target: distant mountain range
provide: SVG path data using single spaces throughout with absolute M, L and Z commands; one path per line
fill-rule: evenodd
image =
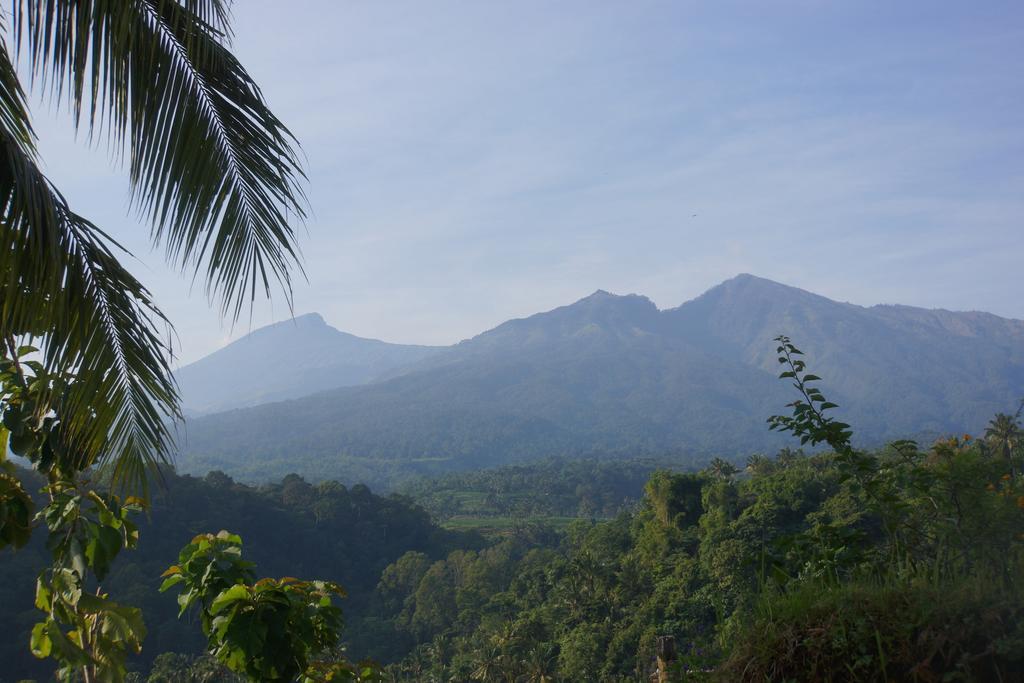
M 791 389 L 779 379 L 773 337 L 786 333 L 804 351 L 828 398 L 841 405 L 836 414 L 853 425 L 861 442 L 979 430 L 994 412 L 1011 410 L 1024 394 L 1024 322 L 976 312 L 963 313 L 898 306 L 860 307 L 743 274 L 674 309 L 660 310 L 646 297 L 597 292 L 573 304 L 506 323 L 459 344 L 443 348 L 398 346 L 351 337 L 310 316 L 262 329 L 181 371 L 187 405 L 197 410 L 248 405 L 277 398 L 307 396 L 189 420 L 178 467 L 191 472 L 218 468 L 243 478 L 259 480 L 293 471 L 312 477 L 388 484 L 411 473 L 491 465 L 551 455 L 658 456 L 695 460 L 770 450 L 790 441 L 766 430 L 765 419 L 792 401 Z

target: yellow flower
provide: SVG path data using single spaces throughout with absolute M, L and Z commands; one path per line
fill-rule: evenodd
M 1004 474 L 1001 478 L 1002 481 L 1008 481 L 1011 479 L 1011 475 L 1007 473 L 1008 474 Z
M 1017 497 L 1017 506 L 1022 509 L 1024 509 L 1024 495 Z
M 995 485 L 991 483 L 988 483 L 985 487 L 987 491 L 995 491 L 996 489 Z

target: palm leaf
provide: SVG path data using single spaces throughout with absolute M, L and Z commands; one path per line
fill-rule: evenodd
M 97 128 L 127 148 L 133 200 L 141 215 L 152 223 L 154 240 L 166 248 L 169 259 L 204 276 L 208 294 L 221 300 L 222 311 L 237 318 L 246 302 L 253 302 L 258 292 L 270 297 L 273 282 L 280 284 L 290 301 L 290 271 L 299 264 L 293 222 L 304 219 L 306 203 L 301 184 L 305 180 L 290 133 L 267 106 L 257 85 L 227 48 L 229 8 L 225 0 L 16 0 L 14 18 L 18 44 L 26 48 L 32 72 L 56 97 L 68 100 L 78 125 L 88 125 L 90 133 Z
M 154 305 L 147 290 L 123 268 L 114 250 L 120 248 L 93 224 L 75 213 L 38 168 L 33 137 L 23 93 L 6 50 L 0 41 L 0 317 L 0 335 L 7 341 L 15 337 L 42 337 L 45 364 L 52 370 L 73 371 L 78 378 L 67 395 L 60 398 L 59 412 L 69 445 L 82 466 L 105 461 L 113 462 L 118 480 L 144 484 L 146 468 L 166 459 L 172 444 L 169 419 L 178 418 L 176 391 L 168 363 L 171 348 L 159 329 L 169 330 L 165 317 Z

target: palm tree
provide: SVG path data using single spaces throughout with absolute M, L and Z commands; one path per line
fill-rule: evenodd
M 716 456 L 710 463 L 708 467 L 708 471 L 714 478 L 728 480 L 735 476 L 739 471 L 735 465 Z
M 990 421 L 985 431 L 986 442 L 995 450 L 1001 453 L 1006 460 L 1011 475 L 1015 474 L 1013 459 L 1013 452 L 1024 440 L 1024 432 L 1019 423 L 1019 419 L 1024 406 L 1024 401 L 1014 415 L 999 413 Z
M 37 340 L 44 366 L 76 374 L 72 389 L 60 400 L 62 424 L 68 442 L 88 463 L 110 462 L 119 481 L 144 484 L 147 468 L 170 458 L 175 420 L 180 417 L 176 387 L 171 374 L 171 326 L 146 289 L 124 266 L 127 253 L 100 228 L 78 214 L 42 172 L 23 83 L 15 66 L 19 55 L 28 86 L 40 89 L 53 104 L 69 106 L 74 126 L 93 140 L 107 140 L 127 169 L 132 206 L 170 262 L 199 278 L 223 315 L 235 321 L 253 299 L 280 286 L 290 304 L 290 271 L 299 264 L 293 224 L 305 218 L 304 177 L 291 133 L 270 111 L 257 85 L 231 53 L 230 0 L 13 0 L 10 13 L 0 13 L 0 346 L 7 355 L 25 338 Z
M 558 649 L 554 644 L 549 643 L 545 644 L 537 644 L 526 653 L 525 660 L 526 675 L 525 679 L 526 683 L 550 683 L 553 679 L 557 664 Z
M 471 679 L 486 683 L 490 683 L 500 680 L 505 671 L 503 654 L 501 648 L 498 644 L 491 642 L 476 651 L 473 671 L 471 673 Z

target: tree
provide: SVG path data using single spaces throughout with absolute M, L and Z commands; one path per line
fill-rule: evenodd
M 1015 415 L 999 413 L 990 421 L 985 431 L 985 438 L 989 445 L 1003 456 L 1007 462 L 1011 476 L 1015 471 L 1013 460 L 1013 452 L 1024 440 L 1024 430 L 1022 430 L 1018 420 L 1024 407 L 1023 402 Z
M 689 526 L 696 522 L 702 513 L 701 504 L 702 479 L 699 475 L 675 474 L 665 471 L 656 471 L 645 486 L 645 492 L 658 519 L 664 526 L 678 523 L 682 526 Z
M 169 457 L 174 419 L 180 415 L 171 371 L 170 323 L 154 303 L 147 289 L 121 264 L 126 252 L 97 225 L 77 213 L 42 172 L 23 85 L 15 68 L 15 49 L 25 57 L 33 84 L 44 89 L 54 103 L 68 105 L 75 128 L 85 130 L 90 140 L 106 139 L 127 167 L 132 205 L 169 261 L 198 276 L 223 313 L 235 319 L 259 291 L 269 297 L 276 281 L 290 298 L 290 273 L 298 258 L 293 223 L 306 215 L 302 172 L 289 131 L 271 112 L 256 84 L 231 52 L 230 0 L 12 0 L 12 11 L 0 21 L 0 339 L 9 359 L 19 339 L 39 338 L 44 365 L 54 373 L 74 372 L 76 380 L 64 401 L 63 439 L 88 462 L 109 461 L 118 480 L 144 486 L 147 468 Z
M 228 669 L 250 681 L 377 681 L 380 673 L 368 664 L 352 665 L 341 655 L 332 655 L 332 650 L 338 647 L 343 620 L 341 610 L 334 603 L 334 598 L 346 595 L 339 585 L 328 581 L 305 581 L 290 577 L 254 579 L 253 564 L 242 559 L 242 542 L 239 536 L 222 531 L 217 534 L 200 534 L 179 553 L 178 563 L 165 572 L 161 592 L 179 586 L 180 616 L 197 607 L 201 627 L 207 639 L 208 653 Z
M 740 471 L 735 465 L 716 456 L 710 463 L 707 469 L 713 478 L 728 480 L 735 476 Z
M 146 683 L 240 683 L 241 679 L 224 667 L 214 658 L 208 655 L 204 655 L 195 657 L 183 654 L 171 653 L 164 653 L 156 657 L 148 677 L 144 679 Z
M 35 517 L 47 525 L 50 565 L 41 571 L 36 579 L 35 607 L 43 614 L 32 630 L 30 648 L 35 657 L 57 659 L 59 680 L 74 680 L 79 674 L 84 683 L 99 681 L 118 683 L 125 679 L 127 655 L 139 652 L 146 633 L 140 609 L 114 602 L 93 581 L 103 581 L 119 551 L 135 547 L 139 534 L 129 515 L 141 507 L 134 498 L 123 502 L 115 495 L 98 493 L 82 473 L 89 460 L 65 441 L 64 407 L 75 381 L 66 373 L 50 373 L 37 361 L 26 359 L 37 351 L 31 346 L 13 349 L 12 358 L 0 357 L 0 468 L 4 488 L 0 506 L 0 550 L 7 545 L 18 547 L 26 544 L 32 531 L 27 519 L 33 504 L 6 458 L 8 449 L 28 460 L 45 479 L 48 502 Z

